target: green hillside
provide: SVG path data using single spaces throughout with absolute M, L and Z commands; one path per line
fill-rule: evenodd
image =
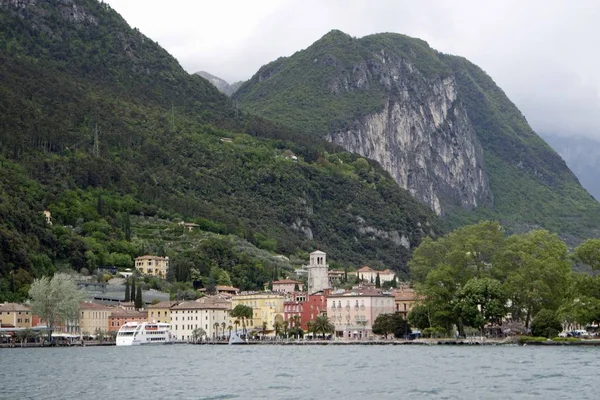
M 22 6 L 2 5 L 0 11 L 0 301 L 22 299 L 32 278 L 66 268 L 94 270 L 99 265 L 132 266 L 132 257 L 149 252 L 170 255 L 174 280 L 189 281 L 198 273 L 204 282 L 225 272 L 232 283 L 244 289 L 256 289 L 283 272 L 273 254 L 301 257 L 320 246 L 338 266 L 384 265 L 406 273 L 406 259 L 424 235 L 436 235 L 441 229 L 436 217 L 410 197 L 378 165 L 291 130 L 237 111 L 229 100 L 201 77 L 187 74 L 167 52 L 128 24 L 106 4 L 93 0 L 60 1 L 48 0 Z M 167 221 L 168 230 L 147 229 L 133 222 L 147 218 Z M 175 228 L 178 221 L 195 222 L 200 230 L 184 238 Z M 51 210 L 54 225 L 45 224 L 41 211 Z
M 383 109 L 385 104 L 404 94 L 388 89 L 378 72 L 387 65 L 382 57 L 400 64 L 407 62 L 417 71 L 412 79 L 431 82 L 452 76 L 457 83 L 459 100 L 463 103 L 483 148 L 485 166 L 494 200 L 493 206 L 480 207 L 473 212 L 457 208 L 447 213 L 447 218 L 451 225 L 456 226 L 486 218 L 501 220 L 504 226 L 514 231 L 518 231 L 541 226 L 576 240 L 586 237 L 599 235 L 600 221 L 600 204 L 585 191 L 560 157 L 530 128 L 522 114 L 485 72 L 465 59 L 440 53 L 432 49 L 424 41 L 393 33 L 375 34 L 356 39 L 339 31 L 331 31 L 308 48 L 288 57 L 280 58 L 264 66 L 234 94 L 233 98 L 249 111 L 297 129 L 313 137 L 325 137 L 332 132 L 349 129 L 358 120 Z M 418 93 L 407 93 L 419 102 Z

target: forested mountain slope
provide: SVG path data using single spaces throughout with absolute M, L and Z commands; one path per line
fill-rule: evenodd
M 298 129 L 309 136 L 326 139 L 379 162 L 401 186 L 456 226 L 482 218 L 499 219 L 509 230 L 518 231 L 541 226 L 574 239 L 597 235 L 600 224 L 600 204 L 585 191 L 560 157 L 530 128 L 522 114 L 485 72 L 464 58 L 442 54 L 430 48 L 426 42 L 399 34 L 385 33 L 354 38 L 339 31 L 331 31 L 308 48 L 288 57 L 282 57 L 264 66 L 234 94 L 233 98 L 247 110 Z
M 348 267 L 361 264 L 384 265 L 405 273 L 405 260 L 424 235 L 434 235 L 441 230 L 437 218 L 402 189 L 379 166 L 333 146 L 235 110 L 230 100 L 199 76 L 187 74 L 164 49 L 125 22 L 109 5 L 93 0 L 0 0 L 0 267 L 2 299 L 21 299 L 32 278 L 65 267 L 93 269 L 102 264 L 132 265 L 132 258 L 149 251 L 169 254 L 178 279 L 190 280 L 193 267 L 205 279 L 217 268 L 230 274 L 232 283 L 251 290 L 278 276 L 276 265 L 232 248 L 228 239 L 207 247 L 207 242 L 190 243 L 186 252 L 176 252 L 169 240 L 151 248 L 128 227 L 130 214 L 196 222 L 203 230 L 239 238 L 274 254 L 303 255 L 317 247 L 329 253 L 331 260 Z M 41 211 L 51 210 L 54 225 L 45 224 Z

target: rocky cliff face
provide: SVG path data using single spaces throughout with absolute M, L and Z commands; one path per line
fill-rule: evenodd
M 205 71 L 200 71 L 195 73 L 207 80 L 212 84 L 222 93 L 228 96 L 232 96 L 235 91 L 244 83 L 241 81 L 235 82 L 231 84 L 224 80 L 220 78 Z
M 329 133 L 327 139 L 347 149 L 379 162 L 401 186 L 440 215 L 444 212 L 444 204 L 455 203 L 468 210 L 493 201 L 483 163 L 483 150 L 465 110 L 457 95 L 456 82 L 452 77 L 429 79 L 419 72 L 411 63 L 383 55 L 379 55 L 368 62 L 354 66 L 352 76 L 336 77 L 328 86 L 332 92 L 368 85 L 378 84 L 384 86 L 387 97 L 384 108 L 380 111 L 358 118 L 348 128 Z

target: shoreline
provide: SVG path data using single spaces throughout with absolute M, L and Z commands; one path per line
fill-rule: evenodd
M 600 339 L 592 339 L 576 341 L 550 341 L 552 340 L 538 342 L 534 341 L 520 342 L 518 340 L 476 339 L 463 339 L 459 340 L 451 339 L 418 339 L 414 340 L 383 340 L 361 341 L 312 340 L 302 341 L 255 341 L 234 345 L 265 346 L 600 346 Z M 77 347 L 115 346 L 115 343 L 107 343 L 87 342 L 83 344 L 62 344 L 53 346 L 31 343 L 24 346 L 20 344 L 0 344 L 0 349 L 10 349 L 47 348 L 58 347 L 62 348 Z M 199 343 L 177 342 L 172 343 L 172 345 L 206 345 L 210 346 L 219 345 L 230 345 L 226 340 L 221 342 L 205 342 Z

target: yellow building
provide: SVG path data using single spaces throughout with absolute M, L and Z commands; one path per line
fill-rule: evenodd
M 407 286 L 401 286 L 392 292 L 394 297 L 395 305 L 395 311 L 401 313 L 405 319 L 412 308 L 422 299 L 415 291 L 415 290 Z
M 263 323 L 266 322 L 266 331 L 273 331 L 275 321 L 284 322 L 284 296 L 279 294 L 275 294 L 267 292 L 259 292 L 255 293 L 244 293 L 232 297 L 232 310 L 236 305 L 241 304 L 251 307 L 253 310 L 253 318 L 246 322 L 248 331 L 256 330 L 262 333 L 263 327 Z M 232 317 L 230 321 L 234 325 L 236 318 Z M 237 329 L 242 329 L 241 321 Z
M 147 307 L 148 311 L 148 322 L 154 322 L 171 323 L 171 307 L 178 305 L 180 303 L 177 301 L 164 301 L 156 304 L 151 305 Z
M 108 330 L 109 317 L 115 309 L 112 307 L 108 307 L 100 304 L 89 302 L 81 303 L 81 307 L 79 325 L 79 333 L 84 334 L 89 334 L 93 335 L 100 331 L 107 332 Z
M 20 304 L 14 303 L 0 303 L 0 323 L 3 325 L 7 325 L 16 327 L 21 328 L 28 328 L 32 327 L 32 315 L 31 310 L 28 306 Z
M 141 273 L 156 276 L 163 278 L 166 278 L 167 273 L 169 266 L 169 261 L 168 257 L 163 257 L 148 255 L 135 258 L 135 268 L 141 272 Z

